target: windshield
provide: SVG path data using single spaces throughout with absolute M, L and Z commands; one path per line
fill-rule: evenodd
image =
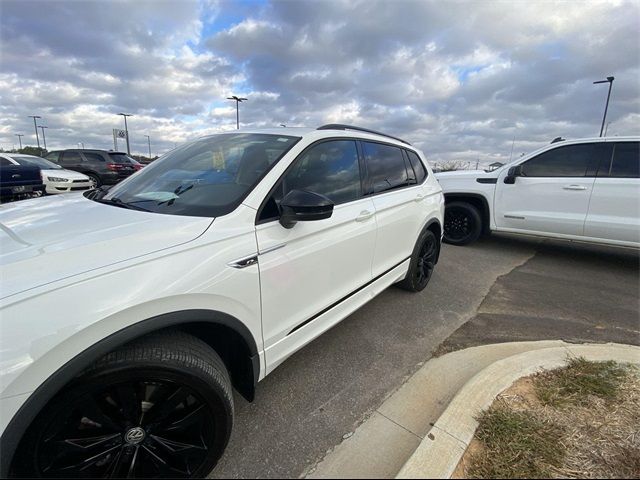
M 62 169 L 62 167 L 50 161 L 43 158 L 28 156 L 18 156 L 16 155 L 11 157 L 21 165 L 25 165 L 36 166 L 42 169 Z
M 180 146 L 141 170 L 135 175 L 112 188 L 100 200 L 159 213 L 192 216 L 216 217 L 231 212 L 253 188 L 267 171 L 298 141 L 299 137 L 265 134 L 233 133 L 210 136 Z

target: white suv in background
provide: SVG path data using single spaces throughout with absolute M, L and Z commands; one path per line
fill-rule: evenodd
M 629 247 L 640 248 L 640 137 L 610 137 L 556 142 L 518 159 L 492 172 L 472 171 L 449 172 L 435 174 L 445 193 L 446 205 L 444 241 L 461 246 L 475 241 L 480 235 L 491 231 L 517 233 Z
M 201 477 L 207 475 L 224 451 L 233 424 L 232 386 L 251 401 L 257 383 L 293 353 L 393 284 L 415 292 L 425 289 L 438 259 L 444 210 L 443 194 L 422 154 L 402 140 L 348 125 L 327 125 L 314 130 L 286 128 L 211 135 L 183 145 L 111 189 L 20 202 L 0 208 L 2 293 L 0 308 L 0 336 L 2 451 L 2 475 L 57 476 Z

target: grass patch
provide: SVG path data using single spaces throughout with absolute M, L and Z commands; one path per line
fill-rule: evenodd
M 541 373 L 534 377 L 534 388 L 537 396 L 543 404 L 558 407 L 569 405 L 586 405 L 592 396 L 598 397 L 607 401 L 616 400 L 621 385 L 627 379 L 630 367 L 624 366 L 612 361 L 598 362 L 588 361 L 581 357 L 569 359 L 565 367 L 559 369 Z
M 475 437 L 483 443 L 483 453 L 471 457 L 467 473 L 470 477 L 479 478 L 533 478 L 550 477 L 552 472 L 549 467 L 560 466 L 564 457 L 565 451 L 561 441 L 563 430 L 555 424 L 545 423 L 529 412 L 516 411 L 504 404 L 496 403 L 478 417 L 479 424 Z

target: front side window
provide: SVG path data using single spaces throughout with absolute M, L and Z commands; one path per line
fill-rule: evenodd
M 369 193 L 376 193 L 382 192 L 408 185 L 408 177 L 405 162 L 400 148 L 393 146 L 383 144 L 368 142 L 362 142 L 369 180 Z
M 66 164 L 76 164 L 84 162 L 79 152 L 63 152 L 62 156 L 61 157 L 61 163 Z
M 610 166 L 609 175 L 611 177 L 624 178 L 640 178 L 640 142 L 620 142 L 615 144 L 614 149 L 613 158 Z
M 349 140 L 324 142 L 312 147 L 301 155 L 295 162 L 283 179 L 283 196 L 292 190 L 304 190 L 324 195 L 337 204 L 345 203 L 359 198 L 361 187 L 357 150 L 355 141 Z
M 58 162 L 60 152 L 51 152 L 45 156 L 46 159 L 53 162 Z
M 212 217 L 224 215 L 232 211 L 253 188 L 267 171 L 298 141 L 299 137 L 266 134 L 233 133 L 214 135 L 191 142 L 175 149 L 143 169 L 137 174 L 117 185 L 99 200 L 163 214 Z
M 592 175 L 595 170 L 594 164 L 598 159 L 597 151 L 599 144 L 588 144 L 564 146 L 547 151 L 522 164 L 522 171 L 524 176 L 529 177 L 583 177 L 588 175 Z

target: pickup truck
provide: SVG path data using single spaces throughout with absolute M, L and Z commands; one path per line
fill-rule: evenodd
M 640 248 L 640 137 L 608 137 L 555 142 L 490 172 L 480 170 L 445 172 L 435 174 L 445 194 L 444 242 L 456 245 L 466 245 L 491 232 L 506 232 L 611 245 Z
M 41 176 L 40 169 L 36 166 L 30 166 L 16 165 L 3 158 L 0 161 L 0 202 L 4 202 L 12 200 L 42 195 L 45 189 Z

